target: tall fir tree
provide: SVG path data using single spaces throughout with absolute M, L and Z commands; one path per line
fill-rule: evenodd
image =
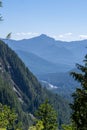
M 77 64 L 77 68 L 81 71 L 80 73 L 72 72 L 71 74 L 75 79 L 76 80 L 80 83 L 81 87 L 76 89 L 75 93 L 72 95 L 74 100 L 73 101 L 72 105 L 71 103 L 72 113 L 72 120 L 76 130 L 87 130 L 87 54 L 85 57 L 84 63 L 85 61 L 85 65 L 84 66 L 82 65 Z
M 41 104 L 36 114 L 37 118 L 43 122 L 43 126 L 44 126 L 43 130 L 56 130 L 57 128 L 57 115 L 55 111 L 51 105 L 49 103 L 47 99 L 43 104 Z

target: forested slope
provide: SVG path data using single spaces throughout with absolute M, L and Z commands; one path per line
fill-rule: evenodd
M 36 77 L 35 77 L 18 57 L 16 53 L 9 48 L 4 42 L 0 41 L 0 101 L 2 104 L 6 104 L 10 106 L 11 108 L 15 108 L 17 113 L 21 116 L 19 116 L 23 124 L 25 130 L 25 125 L 27 129 L 32 120 L 30 116 L 29 117 L 29 113 L 34 114 L 38 107 L 44 100 L 48 98 L 51 104 L 53 104 L 54 107 L 59 114 L 58 115 L 59 123 L 67 123 L 69 122 L 69 118 L 70 110 L 68 104 L 68 102 L 64 100 L 64 99 L 57 95 L 52 94 L 48 91 L 46 89 L 42 88 Z

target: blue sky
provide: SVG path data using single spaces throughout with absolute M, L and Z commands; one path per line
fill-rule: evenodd
M 4 37 L 3 38 L 10 32 L 12 32 L 12 39 L 21 39 L 33 37 L 39 35 L 43 33 L 55 38 L 56 39 L 68 41 L 76 40 L 87 39 L 87 0 L 3 0 L 3 8 L 0 8 L 0 12 L 2 15 L 4 20 L 1 22 L 0 23 L 0 37 Z

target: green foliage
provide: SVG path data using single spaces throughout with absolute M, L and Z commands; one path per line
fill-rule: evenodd
M 36 126 L 36 130 L 43 130 L 44 126 L 43 127 L 43 122 L 39 120 L 38 122 L 37 120 Z
M 74 130 L 74 127 L 71 125 L 65 125 L 63 124 L 62 126 L 63 130 Z
M 43 130 L 56 130 L 57 126 L 57 115 L 55 111 L 52 106 L 48 103 L 48 100 L 46 100 L 43 104 L 42 103 L 38 109 L 37 113 L 36 114 L 37 118 L 43 122 L 43 126 L 44 126 Z
M 28 129 L 31 130 L 36 130 L 36 127 L 34 126 L 32 126 Z
M 7 113 L 8 111 L 7 106 L 2 106 L 2 104 L 0 104 L 0 127 L 2 128 L 6 128 L 6 127 L 8 124 Z
M 0 128 L 0 130 L 6 130 L 6 128 Z
M 17 115 L 14 111 L 13 108 L 11 111 L 10 107 L 9 107 L 5 105 L 0 104 L 0 128 L 6 128 L 8 130 L 15 130 L 19 129 L 19 125 L 20 126 L 18 123 Z
M 85 57 L 84 63 L 85 61 L 85 65 L 84 66 L 77 64 L 77 68 L 81 71 L 81 73 L 77 73 L 73 72 L 71 73 L 75 79 L 76 80 L 81 84 L 81 88 L 77 88 L 75 93 L 73 95 L 74 101 L 71 105 L 72 111 L 72 116 L 73 124 L 75 125 L 76 129 L 77 130 L 87 130 L 87 54 Z
M 38 121 L 35 126 L 32 126 L 28 129 L 31 130 L 43 130 L 44 126 L 43 127 L 43 122 L 39 120 Z

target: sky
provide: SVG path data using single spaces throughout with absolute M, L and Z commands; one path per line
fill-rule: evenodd
M 41 34 L 45 34 L 54 38 L 58 40 L 68 41 L 72 41 L 79 40 L 87 39 L 87 0 L 2 0 L 3 6 L 4 7 L 0 8 L 0 15 L 1 13 L 3 17 L 3 21 L 1 22 L 0 23 L 0 36 L 1 38 L 5 38 L 8 33 L 12 32 L 12 37 L 10 38 L 18 40 L 21 39 L 26 39 L 37 36 Z

